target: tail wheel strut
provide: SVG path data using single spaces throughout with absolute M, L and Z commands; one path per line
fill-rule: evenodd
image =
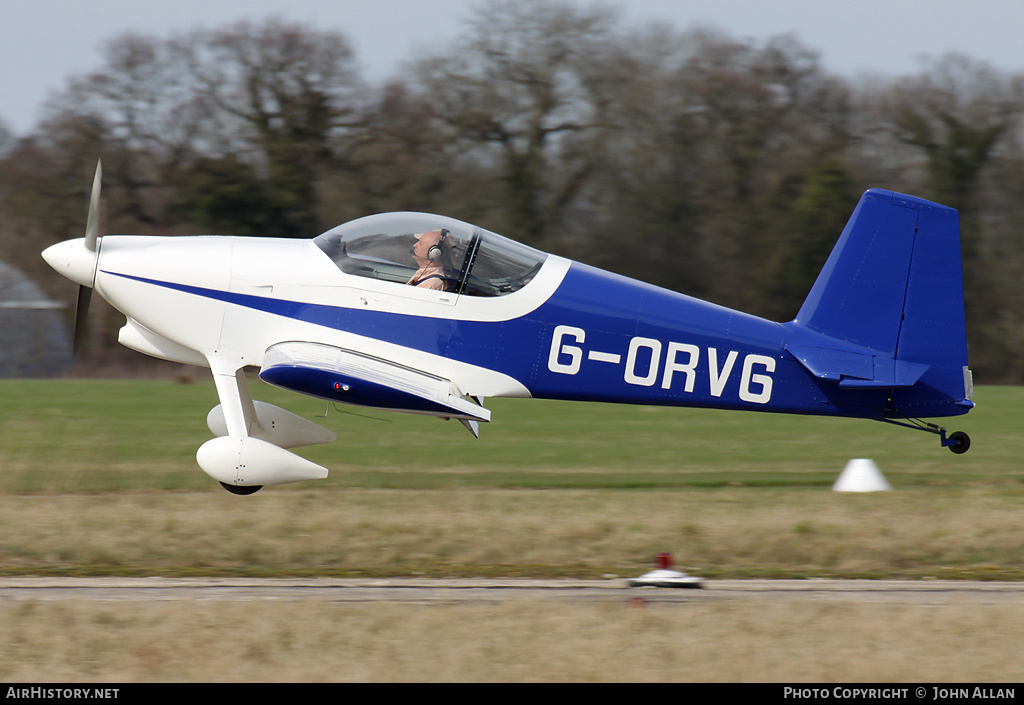
M 904 427 L 927 432 L 939 435 L 941 446 L 948 448 L 955 454 L 963 454 L 970 448 L 971 442 L 969 435 L 962 431 L 956 431 L 947 435 L 947 429 L 934 424 L 917 419 L 909 419 L 905 422 L 888 419 L 883 419 L 884 422 Z

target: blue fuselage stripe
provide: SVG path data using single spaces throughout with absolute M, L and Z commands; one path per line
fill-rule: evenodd
M 555 294 L 526 316 L 504 321 L 473 321 L 370 311 L 242 294 L 113 272 L 105 273 L 295 320 L 369 337 L 503 373 L 521 382 L 535 397 L 645 404 L 753 408 L 739 397 L 745 358 L 773 358 L 771 400 L 757 405 L 759 411 L 875 416 L 881 413 L 885 392 L 850 392 L 819 386 L 792 358 L 780 352 L 785 332 L 784 326 L 583 265 L 573 263 Z M 556 328 L 568 326 L 585 332 L 585 340 L 565 350 L 580 357 L 578 370 L 566 372 L 560 364 L 572 358 L 560 353 L 556 341 Z M 666 376 L 668 366 L 686 359 L 673 351 L 673 344 L 697 349 L 695 368 Z M 748 391 L 762 390 L 747 374 Z

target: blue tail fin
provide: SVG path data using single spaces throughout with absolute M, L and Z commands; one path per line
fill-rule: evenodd
M 844 388 L 891 389 L 886 415 L 893 418 L 947 416 L 965 413 L 972 407 L 970 372 L 968 368 L 958 213 L 952 209 L 917 198 L 882 190 L 865 192 L 792 325 L 821 334 L 827 340 L 788 349 L 815 376 L 837 382 Z

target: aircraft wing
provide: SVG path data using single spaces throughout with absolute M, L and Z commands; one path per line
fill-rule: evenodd
M 330 401 L 402 412 L 458 419 L 477 436 L 476 423 L 490 421 L 490 411 L 464 396 L 455 382 L 443 376 L 397 363 L 358 351 L 314 342 L 292 341 L 276 344 L 267 350 L 260 373 L 261 379 L 273 385 Z

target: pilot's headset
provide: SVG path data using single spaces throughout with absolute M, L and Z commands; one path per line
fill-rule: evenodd
M 437 243 L 429 248 L 427 254 L 427 258 L 431 261 L 437 261 L 441 259 L 444 253 L 442 246 L 450 232 L 447 228 L 441 228 L 440 230 L 441 236 Z

